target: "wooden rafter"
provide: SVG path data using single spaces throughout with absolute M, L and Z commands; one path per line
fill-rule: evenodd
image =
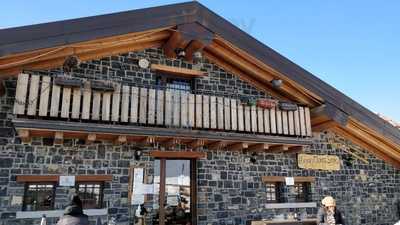
M 265 143 L 257 143 L 259 144 L 255 144 L 250 146 L 246 149 L 246 151 L 251 152 L 263 152 L 269 149 L 270 145 Z

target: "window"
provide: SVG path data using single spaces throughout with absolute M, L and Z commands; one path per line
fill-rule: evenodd
M 76 190 L 83 204 L 83 208 L 86 209 L 102 208 L 103 196 L 103 182 L 80 182 L 82 183 L 77 183 L 76 188 Z
M 23 202 L 23 211 L 31 211 L 50 210 L 54 208 L 55 187 L 55 183 L 26 183 L 25 190 L 25 192 Z
M 170 90 L 176 90 L 190 92 L 192 89 L 192 80 L 183 78 L 176 78 L 170 77 L 160 76 L 158 77 L 157 78 L 157 85 Z
M 279 198 L 278 193 L 279 195 L 278 183 L 266 183 L 266 197 L 267 202 L 271 202 L 270 203 L 274 202 L 278 202 Z
M 310 199 L 310 184 L 306 182 L 302 182 L 300 183 L 295 183 L 295 185 L 293 187 L 294 194 L 295 196 L 296 202 L 308 202 Z

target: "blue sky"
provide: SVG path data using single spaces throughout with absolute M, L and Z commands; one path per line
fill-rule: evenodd
M 230 21 L 256 38 L 351 97 L 373 111 L 382 113 L 400 122 L 400 13 L 400 1 L 396 0 L 379 1 L 375 0 L 333 0 L 329 1 L 315 0 L 300 1 L 290 0 L 263 0 L 243 1 L 229 1 L 225 0 L 211 1 L 202 0 L 201 3 Z M 174 3 L 184 1 L 159 0 L 155 1 L 121 0 L 107 1 L 101 0 L 95 1 L 83 0 L 77 1 L 55 0 L 40 0 L 30 1 L 15 0 L 3 2 L 0 17 L 0 29 L 5 28 L 82 17 Z

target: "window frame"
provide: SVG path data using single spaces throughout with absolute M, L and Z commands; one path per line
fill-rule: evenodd
M 40 182 L 25 182 L 24 187 L 24 193 L 22 203 L 22 211 L 33 212 L 38 211 L 44 211 L 53 210 L 55 209 L 55 205 L 56 191 L 57 183 L 55 182 L 50 182 L 46 181 L 42 182 L 38 181 Z M 27 210 L 27 200 L 26 198 L 28 197 L 27 194 L 29 190 L 29 186 L 31 185 L 52 185 L 52 192 L 51 192 L 53 197 L 52 198 L 50 208 L 48 209 L 28 210 L 30 211 Z
M 195 89 L 195 81 L 193 78 L 189 78 L 180 76 L 176 76 L 168 74 L 159 74 L 159 72 L 156 76 L 156 83 L 157 89 L 170 90 L 182 91 L 186 92 L 193 93 Z M 189 85 L 189 90 L 178 89 L 172 88 L 167 87 L 169 79 L 170 80 L 177 80 L 186 81 Z
M 82 205 L 83 209 L 102 209 L 104 206 L 104 201 L 103 203 L 104 197 L 104 195 L 105 181 L 80 181 L 75 183 L 75 188 L 76 194 L 80 197 L 82 201 Z M 94 208 L 86 208 L 84 203 L 85 199 L 80 196 L 79 187 L 80 184 L 84 184 L 86 185 L 91 184 L 96 185 L 100 185 L 99 192 L 99 201 Z M 85 186 L 85 194 L 87 189 Z
M 307 202 L 311 202 L 311 183 L 309 182 L 295 182 L 294 186 L 293 186 L 296 198 L 295 197 L 296 202 L 302 202 L 306 203 Z M 298 187 L 301 186 L 301 194 L 298 188 L 295 187 Z
M 282 202 L 281 195 L 282 197 L 281 182 L 265 182 L 266 188 L 266 202 L 269 203 L 280 203 Z M 271 185 L 274 185 L 273 189 L 275 190 L 273 192 L 269 192 L 267 187 Z M 268 199 L 268 194 L 274 194 L 275 200 Z

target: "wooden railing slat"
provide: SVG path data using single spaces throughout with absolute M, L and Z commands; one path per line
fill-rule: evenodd
M 231 130 L 231 120 L 230 118 L 231 114 L 230 103 L 230 99 L 228 98 L 224 98 L 224 115 L 225 123 L 224 121 L 225 127 L 224 125 L 226 131 L 227 130 Z
M 90 114 L 91 98 L 91 87 L 90 82 L 85 82 L 84 85 L 83 96 L 82 109 L 82 113 L 81 118 L 84 119 L 88 119 L 90 118 Z
M 101 96 L 101 92 L 97 91 L 94 91 L 93 94 L 92 115 L 91 116 L 92 120 L 100 120 L 100 114 Z
M 171 91 L 167 90 L 165 92 L 165 125 L 168 126 L 172 125 L 172 95 Z
M 237 104 L 237 110 L 238 118 L 237 116 L 238 124 L 238 130 L 240 131 L 244 131 L 245 127 L 244 122 L 244 117 L 243 106 L 239 101 Z
M 276 116 L 276 108 L 272 108 L 271 110 L 270 108 L 270 122 L 271 132 L 272 134 L 276 134 L 277 132 Z
M 132 123 L 136 123 L 138 122 L 138 118 L 139 100 L 139 88 L 137 87 L 132 87 L 131 90 L 131 99 L 130 116 L 130 122 Z
M 289 133 L 290 135 L 294 135 L 295 134 L 294 117 L 294 113 L 293 111 L 289 111 L 288 114 L 288 119 Z
M 148 92 L 149 92 L 148 97 L 148 124 L 155 124 L 155 113 L 156 94 L 155 89 L 149 89 Z
M 203 128 L 210 128 L 210 116 L 209 111 L 210 113 L 209 108 L 210 108 L 209 101 L 209 96 L 207 95 L 203 95 Z
M 129 120 L 129 103 L 130 91 L 130 87 L 125 85 L 123 86 L 122 87 L 122 92 L 121 109 L 121 122 L 128 122 Z
M 264 120 L 263 109 L 259 107 L 257 107 L 257 111 L 258 125 L 258 132 L 260 133 L 264 133 Z
M 180 114 L 181 120 L 181 126 L 184 127 L 188 127 L 188 93 L 183 91 L 181 91 L 181 116 Z
M 256 106 L 251 106 L 250 111 L 251 109 L 251 128 L 252 132 L 257 132 L 257 113 Z
M 289 133 L 288 115 L 288 111 L 282 111 L 282 120 L 283 134 L 288 135 Z
M 196 107 L 196 119 L 195 117 L 196 123 L 196 128 L 202 128 L 203 117 L 202 114 L 202 95 L 198 94 L 195 95 Z
M 147 95 L 148 89 L 146 88 L 140 88 L 139 103 L 140 101 L 139 112 L 139 123 L 144 124 L 146 124 L 147 120 L 147 107 L 148 93 Z
M 212 129 L 216 129 L 217 127 L 217 101 L 216 96 L 210 96 L 210 128 Z
M 305 116 L 306 130 L 307 136 L 312 136 L 311 120 L 310 115 L 310 109 L 308 107 L 304 107 L 305 112 Z
M 295 133 L 297 136 L 301 136 L 300 120 L 299 110 L 300 112 L 299 108 L 295 111 L 294 112 L 294 119 L 295 129 Z
M 188 97 L 188 126 L 190 127 L 194 127 L 195 125 L 195 95 L 193 94 L 189 94 Z
M 271 129 L 270 122 L 270 110 L 268 109 L 264 109 L 264 127 L 265 133 L 269 134 Z
M 37 108 L 36 110 L 38 99 L 39 88 L 40 76 L 38 75 L 33 75 L 31 76 L 29 93 L 27 111 L 27 115 L 32 115 L 32 116 L 36 115 Z
M 283 133 L 282 122 L 282 111 L 278 108 L 276 108 L 276 118 L 277 132 L 278 134 L 282 134 Z
M 224 105 L 223 101 L 223 97 L 217 97 L 217 128 L 223 130 L 224 128 L 224 114 L 223 109 Z
M 50 86 L 51 81 L 51 77 L 49 76 L 43 76 L 42 79 L 41 89 L 39 107 L 39 116 L 48 116 L 48 112 L 49 98 L 50 90 L 51 84 Z
M 26 100 L 28 88 L 29 78 L 29 74 L 23 74 L 23 73 L 18 75 L 17 85 L 16 92 L 14 108 L 14 114 L 24 114 L 25 112 Z
M 172 94 L 173 100 L 172 98 L 173 106 L 173 126 L 178 127 L 180 126 L 180 116 L 181 112 L 180 107 L 180 91 L 178 90 L 174 90 L 173 89 Z
M 101 110 L 102 120 L 105 121 L 109 121 L 110 119 L 110 109 L 111 97 L 111 93 L 109 92 L 104 92 L 102 95 L 102 112 Z
M 111 120 L 115 122 L 118 122 L 120 118 L 120 111 L 121 89 L 121 85 L 119 84 L 115 84 L 114 87 L 114 91 L 112 97 L 112 111 Z
M 62 101 L 61 112 L 61 117 L 64 118 L 69 118 L 70 110 L 70 104 L 71 92 L 71 88 L 67 87 L 63 87 L 63 91 L 62 98 L 61 103 Z
M 79 88 L 73 88 L 73 92 L 72 107 L 71 118 L 78 119 L 80 115 L 80 111 L 81 95 L 81 89 Z
M 157 119 L 157 125 L 163 125 L 164 123 L 164 91 L 162 90 L 157 90 L 157 111 L 156 115 Z
M 299 107 L 299 111 L 300 125 L 301 134 L 302 136 L 306 136 L 307 135 L 306 130 L 305 118 L 304 113 L 304 109 L 303 107 Z
M 237 103 L 236 99 L 232 99 L 230 100 L 231 106 L 231 129 L 235 131 L 237 130 Z
M 245 131 L 250 132 L 251 132 L 251 107 L 249 106 L 244 106 L 244 119 L 245 127 Z

